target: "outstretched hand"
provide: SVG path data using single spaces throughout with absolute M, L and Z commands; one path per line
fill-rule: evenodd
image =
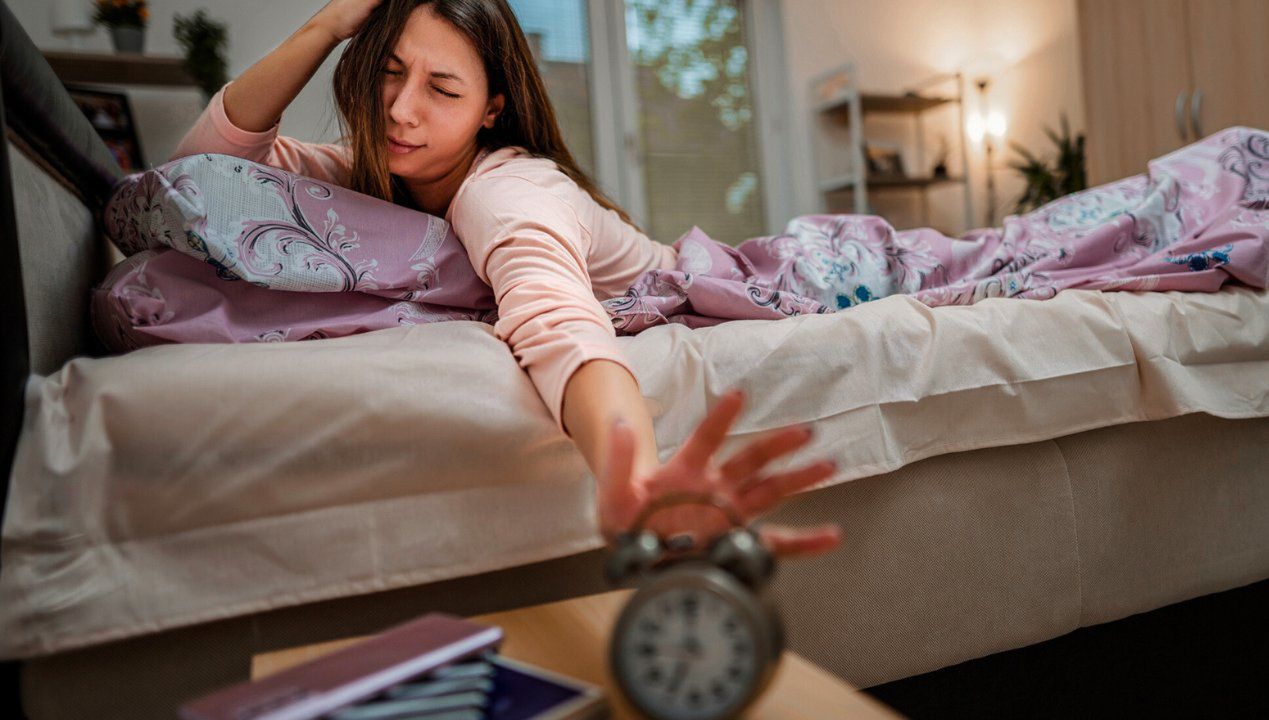
M 680 449 L 671 459 L 644 477 L 632 477 L 635 452 L 634 430 L 618 422 L 611 431 L 606 463 L 597 494 L 597 508 L 600 530 L 611 545 L 621 532 L 630 529 L 646 504 L 671 492 L 713 493 L 732 505 L 745 523 L 778 503 L 784 497 L 823 481 L 837 469 L 832 461 L 820 462 L 783 472 L 763 475 L 762 468 L 774 459 L 802 447 L 813 436 L 808 425 L 785 427 L 749 443 L 720 465 L 713 458 L 744 403 L 743 391 L 733 390 L 723 396 Z M 648 516 L 645 526 L 664 539 L 685 534 L 693 536 L 693 547 L 702 547 L 732 527 L 728 518 L 715 506 L 692 504 L 665 508 Z M 766 525 L 759 526 L 760 541 L 775 555 L 810 554 L 830 550 L 839 543 L 841 531 L 837 524 L 804 529 Z

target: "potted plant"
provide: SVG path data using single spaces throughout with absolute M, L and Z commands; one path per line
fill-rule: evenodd
M 148 23 L 149 13 L 146 0 L 94 0 L 95 11 L 93 18 L 94 23 L 107 27 L 110 31 L 113 45 L 116 52 L 142 53 L 144 49 L 144 29 Z
M 1017 202 L 1015 212 L 1021 214 L 1040 207 L 1058 198 L 1087 188 L 1085 165 L 1085 136 L 1081 133 L 1072 138 L 1067 118 L 1064 113 L 1061 117 L 1062 132 L 1060 136 L 1050 128 L 1045 127 L 1045 133 L 1057 148 L 1057 155 L 1051 168 L 1045 159 L 1038 158 L 1016 142 L 1010 144 L 1021 157 L 1023 161 L 1010 163 L 1010 167 L 1022 175 L 1026 183 L 1025 190 Z
M 225 24 L 210 19 L 202 8 L 187 18 L 178 14 L 174 16 L 174 35 L 184 50 L 186 71 L 195 78 L 203 92 L 206 101 L 227 83 L 227 65 L 224 54 L 227 43 L 227 28 Z

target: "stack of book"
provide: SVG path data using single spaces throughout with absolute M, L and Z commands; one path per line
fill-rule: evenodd
M 429 720 L 579 720 L 608 717 L 609 709 L 602 688 L 498 655 L 503 630 L 442 613 L 431 613 L 330 654 L 254 681 L 240 683 L 192 700 L 179 708 L 182 720 L 305 720 L 317 718 L 336 720 L 395 720 L 414 717 Z

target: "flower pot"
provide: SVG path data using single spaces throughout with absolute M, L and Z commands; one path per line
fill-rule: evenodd
M 145 37 L 143 28 L 134 26 L 112 26 L 110 29 L 113 45 L 116 52 L 142 53 L 144 49 L 144 41 Z

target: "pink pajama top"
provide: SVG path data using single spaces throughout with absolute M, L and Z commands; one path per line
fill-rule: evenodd
M 494 327 L 495 336 L 508 343 L 520 366 L 524 367 L 562 432 L 563 395 L 568 378 L 586 361 L 605 358 L 631 369 L 616 343 L 616 332 L 599 301 L 623 294 L 636 277 L 650 269 L 673 269 L 678 254 L 673 246 L 655 242 L 596 201 L 548 159 L 534 157 L 521 147 L 511 146 L 479 154 L 444 215 L 465 247 L 476 274 L 493 289 L 500 315 Z M 224 111 L 222 88 L 179 144 L 170 159 L 206 152 L 232 155 L 346 187 L 352 157 L 346 145 L 306 143 L 278 134 L 279 124 L 263 132 L 246 131 L 232 124 Z

